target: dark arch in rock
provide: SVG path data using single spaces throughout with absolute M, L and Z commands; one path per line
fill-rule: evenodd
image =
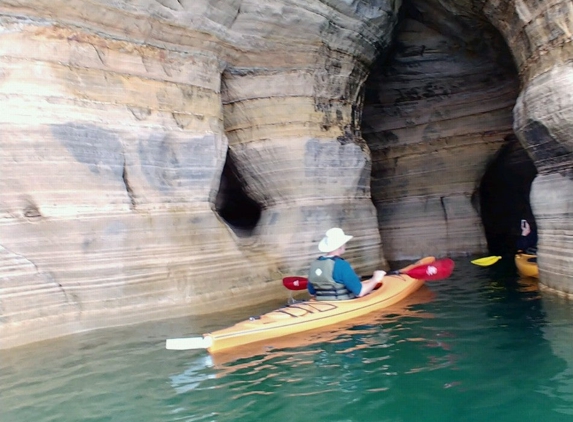
M 476 253 L 484 244 L 478 245 L 475 238 L 485 236 L 490 250 L 496 253 L 509 253 L 514 251 L 520 219 L 531 214 L 528 195 L 536 170 L 516 138 L 505 138 L 513 133 L 513 110 L 520 91 L 519 78 L 511 53 L 501 34 L 482 16 L 460 16 L 444 8 L 440 2 L 408 0 L 404 5 L 392 48 L 372 66 L 372 71 L 365 85 L 364 111 L 361 129 L 372 155 L 371 193 L 378 212 L 379 227 L 387 254 L 394 258 L 431 253 L 435 250 L 453 254 Z M 480 196 L 470 199 L 477 185 Z M 524 169 L 516 169 L 516 160 L 525 165 Z M 494 168 L 485 169 L 495 156 Z M 505 197 L 514 199 L 502 202 Z M 504 184 L 504 178 L 512 180 Z M 484 230 L 479 224 L 481 218 Z
M 532 182 L 537 174 L 537 170 L 533 162 L 514 135 L 506 137 L 507 143 L 502 147 L 488 166 L 481 180 L 479 190 L 481 215 L 489 251 L 495 255 L 513 255 L 516 251 L 516 243 L 520 233 L 520 219 L 527 219 L 536 231 L 536 223 L 531 209 L 529 196 Z
M 222 174 L 219 188 L 216 199 L 216 211 L 235 232 L 238 236 L 250 236 L 260 219 L 262 210 L 259 204 L 248 196 L 243 188 L 244 184 L 241 180 L 231 157 L 228 152 Z

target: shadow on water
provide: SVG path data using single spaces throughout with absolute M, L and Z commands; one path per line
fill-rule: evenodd
M 433 282 L 396 308 L 320 332 L 311 332 L 233 356 L 211 356 L 204 351 L 175 352 L 164 350 L 164 338 L 200 333 L 231 324 L 251 314 L 268 311 L 265 306 L 207 318 L 189 318 L 88 333 L 0 353 L 0 405 L 2 422 L 37 421 L 241 421 L 282 420 L 402 422 L 417 421 L 572 421 L 573 414 L 573 354 L 571 346 L 573 319 L 571 303 L 540 293 L 534 280 L 520 279 L 510 266 L 498 265 L 486 268 L 471 265 L 468 259 L 458 259 L 454 273 L 449 279 Z

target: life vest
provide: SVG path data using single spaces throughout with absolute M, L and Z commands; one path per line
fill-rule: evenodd
M 353 293 L 346 288 L 344 284 L 336 282 L 333 278 L 333 272 L 335 263 L 337 259 L 343 259 L 338 257 L 332 257 L 334 258 L 318 259 L 311 263 L 309 273 L 309 280 L 316 292 L 316 299 L 321 301 L 332 300 L 345 300 L 352 299 L 356 297 Z

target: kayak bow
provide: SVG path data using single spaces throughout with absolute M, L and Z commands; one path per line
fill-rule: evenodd
M 528 277 L 539 278 L 539 271 L 537 261 L 537 255 L 527 254 L 523 253 L 519 253 L 515 255 L 515 262 L 518 272 L 523 276 Z

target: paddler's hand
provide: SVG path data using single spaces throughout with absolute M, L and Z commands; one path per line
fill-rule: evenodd
M 371 292 L 381 281 L 386 273 L 387 272 L 380 270 L 376 270 L 373 274 L 372 278 L 362 283 L 361 291 L 360 292 L 358 296 L 359 297 L 361 297 Z
M 523 236 L 528 236 L 531 232 L 531 228 L 529 224 L 526 220 L 522 220 L 522 224 L 521 229 L 522 229 L 521 234 Z
M 382 270 L 377 270 L 375 271 L 374 271 L 372 279 L 375 280 L 376 280 L 377 283 L 382 281 L 382 280 L 386 274 L 386 272 Z

